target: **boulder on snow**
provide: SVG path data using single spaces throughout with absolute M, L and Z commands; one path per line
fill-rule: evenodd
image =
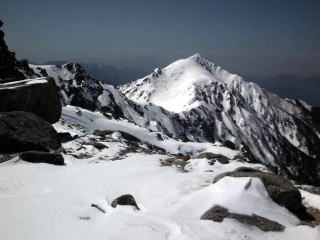
M 66 142 L 71 141 L 75 138 L 68 132 L 58 132 L 58 136 L 59 136 L 61 142 Z
M 138 210 L 140 210 L 134 198 L 131 194 L 127 194 L 123 195 L 113 200 L 111 204 L 112 207 L 115 208 L 118 206 L 116 205 L 128 205 L 133 206 Z
M 244 224 L 246 224 L 254 226 L 258 228 L 263 231 L 274 231 L 279 232 L 284 231 L 285 227 L 277 222 L 271 220 L 254 214 L 252 215 L 247 215 L 235 213 L 231 213 L 225 208 L 221 206 L 217 205 L 215 205 L 210 209 L 206 212 L 205 212 L 201 218 L 201 219 L 206 220 L 211 220 L 217 222 L 221 222 L 226 218 L 236 219 L 238 221 Z
M 52 153 L 37 151 L 29 151 L 27 152 L 23 152 L 19 154 L 20 159 L 21 159 L 28 162 L 35 163 L 46 163 L 56 165 L 64 165 L 64 159 L 62 155 L 57 153 Z
M 262 172 L 258 170 L 251 168 L 241 167 L 231 172 L 222 173 L 214 178 L 213 183 L 214 183 L 226 176 L 235 177 L 255 177 L 260 179 L 263 183 L 269 195 L 273 200 L 275 202 L 280 205 L 286 207 L 290 211 L 298 216 L 302 220 L 310 220 L 314 219 L 306 212 L 306 207 L 302 203 L 302 198 L 300 193 L 298 189 L 289 181 L 277 175 L 265 172 Z
M 41 118 L 32 113 L 20 111 L 14 112 L 0 113 L 0 152 L 19 152 L 32 150 L 47 151 L 60 148 L 61 144 L 57 133 L 50 123 L 45 121 Z
M 233 142 L 229 140 L 225 140 L 224 142 L 223 140 L 223 144 L 222 142 L 223 146 L 230 148 L 230 149 L 235 150 L 236 146 Z
M 55 83 L 52 79 L 29 79 L 20 81 L 16 81 L 8 83 L 0 84 L 0 95 L 1 101 L 0 108 L 0 112 L 21 111 L 31 112 L 51 123 L 57 122 L 60 118 L 62 109 L 58 94 Z
M 205 158 L 209 160 L 216 160 L 222 164 L 226 164 L 229 163 L 229 158 L 221 154 L 215 154 L 211 152 L 204 152 L 200 154 L 193 158 Z
M 106 135 L 110 135 L 114 132 L 113 131 L 107 130 L 94 130 L 93 133 L 93 135 L 100 136 L 101 137 L 105 137 Z

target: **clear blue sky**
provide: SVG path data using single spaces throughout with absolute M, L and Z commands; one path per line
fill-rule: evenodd
M 4 23 L 3 29 L 6 34 L 6 40 L 10 48 L 17 52 L 17 56 L 39 62 L 54 60 L 69 60 L 80 59 L 110 63 L 117 62 L 122 59 L 132 59 L 146 57 L 151 60 L 167 62 L 199 52 L 214 62 L 233 72 L 243 74 L 267 75 L 281 73 L 285 73 L 301 76 L 320 74 L 320 0 L 216 0 L 173 0 L 169 1 L 116 0 L 80 0 L 76 1 L 60 0 L 1 0 L 0 9 L 0 16 Z

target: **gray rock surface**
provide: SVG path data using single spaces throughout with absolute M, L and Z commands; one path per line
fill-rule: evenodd
M 234 219 L 244 224 L 254 226 L 258 228 L 263 231 L 274 231 L 279 232 L 284 231 L 285 227 L 277 222 L 268 219 L 255 214 L 251 215 L 246 215 L 235 213 L 231 213 L 225 208 L 218 205 L 215 205 L 210 209 L 206 212 L 204 214 L 201 218 L 201 219 L 206 220 L 211 220 L 217 222 L 222 222 L 225 218 L 229 218 Z
M 123 195 L 113 200 L 111 204 L 112 207 L 115 208 L 118 206 L 116 205 L 129 205 L 133 206 L 138 210 L 140 210 L 134 198 L 131 194 L 127 194 Z
M 22 111 L 31 112 L 51 123 L 55 123 L 60 119 L 62 108 L 57 91 L 54 81 L 45 79 L 40 80 L 30 79 L 31 80 L 16 81 L 4 84 L 0 84 L 0 97 L 1 101 L 0 108 L 0 112 L 18 111 Z
M 61 144 L 57 133 L 51 124 L 43 120 L 43 119 L 32 113 L 20 111 L 0 113 L 0 152 L 19 152 L 32 150 L 47 151 L 60 148 Z

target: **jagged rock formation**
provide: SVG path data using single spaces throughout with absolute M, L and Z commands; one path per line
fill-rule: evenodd
M 61 106 L 59 98 L 56 87 L 52 79 L 46 80 L 48 79 L 30 79 L 18 81 L 14 81 L 9 83 L 0 84 L 0 97 L 1 99 L 0 112 L 18 111 L 22 111 L 31 112 L 51 123 L 55 123 L 60 119 L 61 113 Z
M 14 112 L 0 113 L 0 152 L 19 152 L 32 150 L 47 151 L 60 148 L 61 145 L 58 134 L 52 126 L 52 125 L 45 121 L 41 118 L 32 113 L 20 111 Z
M 9 51 L 7 46 L 4 40 L 4 33 L 1 29 L 0 32 L 0 82 L 6 82 L 14 80 L 20 80 L 25 79 L 24 75 L 18 70 L 18 63 L 15 57 L 15 53 Z M 0 28 L 2 27 L 3 23 L 0 19 Z
M 25 72 L 25 75 L 32 78 L 37 77 L 52 77 L 55 81 L 56 84 L 59 89 L 60 98 L 63 105 L 67 105 L 68 104 L 81 107 L 90 110 L 96 110 L 99 106 L 97 105 L 97 101 L 98 97 L 102 94 L 103 90 L 102 83 L 89 76 L 84 70 L 80 64 L 67 63 L 61 66 L 59 65 L 30 65 L 31 72 Z

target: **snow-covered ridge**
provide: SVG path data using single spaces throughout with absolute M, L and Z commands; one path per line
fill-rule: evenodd
M 316 182 L 320 184 L 319 168 L 320 162 L 320 129 L 313 116 L 313 109 L 304 102 L 297 100 L 285 100 L 253 83 L 247 82 L 239 76 L 222 69 L 198 54 L 179 60 L 162 69 L 158 69 L 151 74 L 134 82 L 124 85 L 119 88 L 126 97 L 138 104 L 147 106 L 151 104 L 157 105 L 170 112 L 174 118 L 182 127 L 176 132 L 168 131 L 175 136 L 184 134 L 193 141 L 218 141 L 229 140 L 233 141 L 239 146 L 244 145 L 248 147 L 255 158 L 267 164 L 278 166 L 283 174 L 299 176 L 305 179 L 304 175 L 308 175 L 308 181 L 316 177 Z M 305 170 L 309 174 L 302 174 Z
M 179 60 L 162 69 L 156 68 L 152 74 L 117 89 L 110 85 L 103 84 L 97 80 L 89 76 L 80 65 L 70 63 L 60 66 L 42 66 L 30 65 L 34 72 L 34 77 L 47 76 L 54 78 L 56 83 L 59 88 L 62 101 L 64 105 L 68 104 L 92 110 L 98 110 L 109 118 L 126 119 L 155 132 L 161 132 L 172 138 L 180 138 L 188 141 L 199 142 L 217 142 L 232 141 L 238 148 L 242 148 L 249 158 L 278 168 L 279 173 L 307 183 L 320 184 L 319 168 L 320 148 L 320 126 L 316 121 L 317 113 L 307 104 L 298 100 L 285 100 L 253 83 L 247 82 L 239 76 L 231 73 L 212 63 L 200 55 L 196 54 L 186 59 Z

